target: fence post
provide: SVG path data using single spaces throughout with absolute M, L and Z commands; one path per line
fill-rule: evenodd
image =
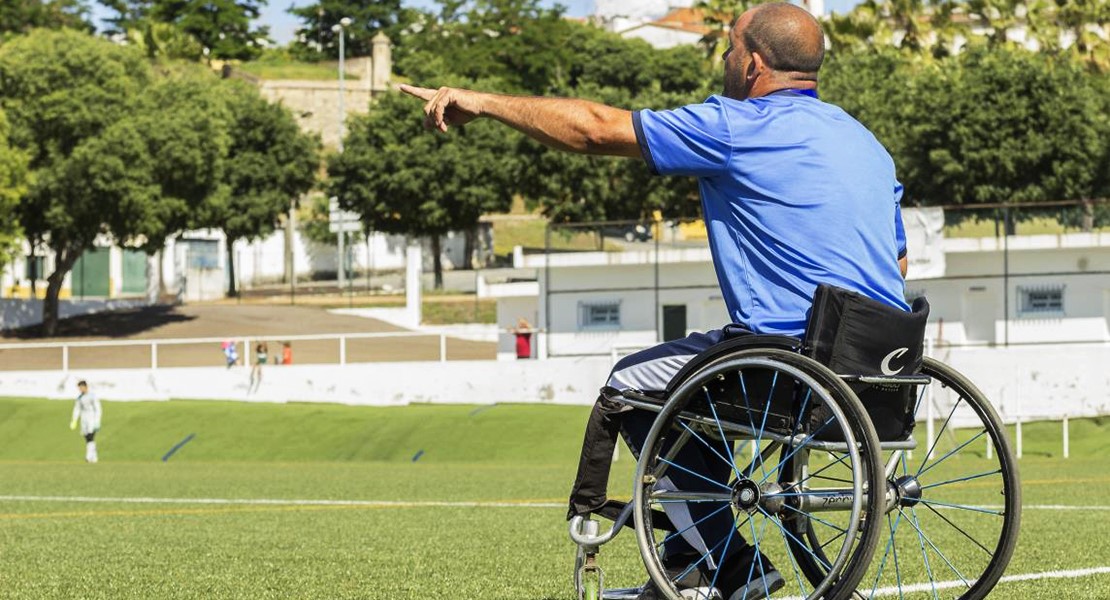
M 244 346 L 243 357 L 243 366 L 249 369 L 251 365 L 250 354 L 250 342 L 249 338 L 244 338 L 243 342 Z
M 1023 457 L 1023 434 L 1022 430 L 1023 418 L 1022 395 L 1019 389 L 1016 395 L 1016 411 L 1017 415 L 1016 420 L 1016 455 L 1019 460 Z
M 157 349 L 157 343 L 152 341 L 151 346 L 151 370 L 157 370 L 157 362 L 158 358 Z
M 69 368 L 69 349 L 68 345 L 62 345 L 62 369 L 64 373 L 68 374 Z
M 443 333 L 439 333 L 440 357 L 440 362 L 446 362 L 446 335 Z
M 346 336 L 339 336 L 339 365 L 346 365 Z
M 1063 447 L 1063 458 L 1069 458 L 1069 420 L 1067 415 L 1065 414 L 1062 421 Z

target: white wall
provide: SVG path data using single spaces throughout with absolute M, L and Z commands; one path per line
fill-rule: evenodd
M 216 399 L 267 402 L 307 401 L 365 405 L 400 405 L 412 403 L 451 403 L 484 404 L 499 402 L 592 404 L 611 367 L 608 356 L 521 361 L 469 361 L 267 366 L 260 391 L 252 395 L 247 392 L 250 370 L 246 367 L 218 367 L 73 371 L 0 372 L 0 395 L 23 397 L 73 398 L 78 379 L 86 379 L 102 398 L 112 400 Z M 1028 419 L 1110 414 L 1110 344 L 995 348 L 940 348 L 933 354 L 965 374 L 986 394 L 1006 420 L 1011 421 L 1020 413 Z

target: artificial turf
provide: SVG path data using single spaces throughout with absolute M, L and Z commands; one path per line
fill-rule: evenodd
M 41 400 L 0 400 L 0 497 L 0 598 L 191 598 L 572 599 L 570 575 L 574 547 L 566 536 L 563 502 L 573 476 L 587 408 L 539 406 L 415 406 L 383 409 L 321 405 L 263 405 L 194 402 L 106 403 L 99 465 L 84 465 L 81 439 L 67 428 L 69 403 Z M 1110 531 L 1110 481 L 1101 458 L 1110 443 L 1110 420 L 1073 421 L 1071 459 L 1061 459 L 1059 424 L 1030 424 L 1024 428 L 1025 456 L 1020 462 L 1025 506 L 1090 505 L 1104 508 L 1075 511 L 1026 508 L 1019 546 L 1007 573 L 1016 574 L 1110 566 L 1104 532 Z M 1110 599 L 1110 573 L 1087 576 L 1003 583 L 990 598 Z M 604 549 L 601 558 L 610 583 L 633 585 L 645 578 L 630 530 Z M 330 505 L 166 503 L 157 499 L 300 499 L 400 501 L 398 505 Z M 612 487 L 616 495 L 628 494 L 633 462 L 625 451 L 615 466 Z M 951 469 L 971 473 L 982 458 L 969 451 Z M 165 464 L 159 459 L 190 432 L 197 435 Z M 968 546 L 955 538 L 937 541 L 957 554 Z M 103 501 L 95 498 L 149 498 L 144 504 Z M 420 503 L 505 502 L 499 507 Z

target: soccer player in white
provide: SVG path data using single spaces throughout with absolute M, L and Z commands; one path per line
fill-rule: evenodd
M 69 429 L 75 430 L 80 422 L 80 432 L 86 441 L 86 461 L 90 463 L 96 463 L 98 458 L 95 440 L 95 435 L 100 430 L 102 411 L 100 401 L 94 393 L 89 392 L 87 382 L 83 380 L 78 382 L 79 395 L 76 400 Z

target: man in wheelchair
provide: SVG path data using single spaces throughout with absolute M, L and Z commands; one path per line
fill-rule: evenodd
M 434 90 L 401 85 L 401 90 L 425 100 L 426 127 L 443 131 L 481 116 L 492 117 L 550 146 L 571 151 L 641 158 L 655 174 L 698 177 L 713 262 L 732 323 L 719 330 L 693 334 L 625 357 L 615 366 L 589 419 L 577 477 L 570 502 L 571 517 L 605 509 L 605 488 L 616 435 L 621 434 L 635 454 L 641 450 L 654 416 L 621 402 L 621 391 L 660 392 L 693 357 L 726 339 L 757 333 L 803 337 L 815 291 L 820 284 L 850 291 L 892 311 L 910 311 L 904 297 L 906 243 L 899 206 L 902 193 L 890 155 L 867 129 L 841 109 L 817 98 L 818 72 L 824 58 L 824 37 L 818 21 L 802 8 L 784 3 L 758 5 L 740 16 L 729 33 L 730 45 L 723 58 L 725 73 L 724 93 L 676 110 L 630 112 L 582 100 L 502 96 L 449 88 Z M 725 575 L 718 587 L 721 598 L 760 598 L 782 586 L 782 575 L 738 535 L 737 540 L 688 576 L 695 580 L 705 570 L 721 570 Z M 667 518 L 678 527 L 697 523 L 666 543 L 664 568 L 681 572 L 725 534 L 734 534 L 734 521 L 725 514 L 714 518 L 685 503 L 667 506 Z M 671 484 L 687 490 L 696 487 L 700 479 L 727 480 L 728 474 L 696 444 L 682 448 L 681 464 L 696 466 L 690 472 L 670 471 Z M 727 577 L 728 572 L 748 573 L 755 567 L 757 577 Z M 655 598 L 658 592 L 648 584 L 640 598 Z

